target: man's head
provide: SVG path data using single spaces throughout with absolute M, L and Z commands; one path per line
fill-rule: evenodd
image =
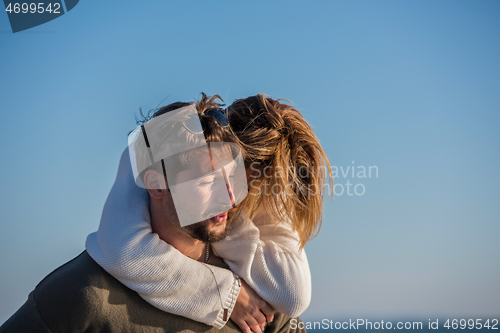
M 156 210 L 156 221 L 152 221 L 153 226 L 161 227 L 159 219 L 183 231 L 191 237 L 206 242 L 216 242 L 227 235 L 227 211 L 235 205 L 234 182 L 229 178 L 238 176 L 238 157 L 244 174 L 243 158 L 236 140 L 224 124 L 225 117 L 216 110 L 221 106 L 216 102 L 218 96 L 209 98 L 205 94 L 198 103 L 174 103 L 161 108 L 137 130 L 132 145 L 131 161 L 136 163 L 136 170 L 139 175 L 137 179 L 149 192 L 151 200 L 151 211 Z M 238 191 L 240 197 L 243 192 Z

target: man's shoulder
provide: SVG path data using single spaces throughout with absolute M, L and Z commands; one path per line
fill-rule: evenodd
M 103 269 L 89 256 L 87 252 L 83 252 L 79 256 L 58 268 L 41 281 L 30 295 L 27 302 L 5 323 L 0 328 L 0 332 L 134 332 L 174 332 L 235 333 L 240 332 L 234 322 L 229 321 L 220 331 L 205 324 L 159 310 L 145 301 L 135 292 L 127 288 Z M 281 327 L 290 327 L 285 321 L 281 320 L 282 314 L 276 314 L 273 324 L 275 328 L 268 327 L 271 332 L 282 331 Z
M 44 278 L 35 288 L 35 298 L 45 299 L 47 295 L 52 295 L 51 300 L 56 300 L 56 297 L 61 296 L 61 300 L 70 298 L 69 296 L 76 297 L 82 300 L 89 298 L 93 298 L 100 295 L 93 294 L 92 289 L 103 290 L 113 288 L 125 288 L 122 284 L 110 275 L 92 259 L 86 251 L 84 251 L 73 259 L 59 267 Z M 72 298 L 73 301 L 78 299 Z
M 128 289 L 104 270 L 84 251 L 80 255 L 53 271 L 38 284 L 33 293 L 33 297 L 41 317 L 53 331 L 67 331 L 68 325 L 76 327 L 91 327 L 102 320 L 108 320 L 107 316 L 114 315 L 108 305 L 113 303 L 112 296 L 122 295 L 122 299 L 125 303 L 141 301 L 140 297 Z
M 128 288 L 109 274 L 102 268 L 85 251 L 78 256 L 55 270 L 39 283 L 33 294 L 35 302 L 41 317 L 52 332 L 69 332 L 98 331 L 121 332 L 172 332 L 183 331 L 200 332 L 215 331 L 213 327 L 172 314 L 164 312 L 154 307 L 141 298 L 137 293 Z M 229 332 L 235 332 L 235 327 L 232 323 L 223 329 Z
M 96 327 L 105 324 L 107 314 L 105 304 L 110 301 L 109 295 L 114 294 L 120 295 L 127 294 L 126 287 L 122 285 L 92 260 L 85 250 L 77 257 L 53 271 L 40 282 L 29 296 L 25 304 L 0 328 L 1 332 L 33 331 L 40 332 L 80 332 L 88 329 L 96 331 Z M 136 293 L 130 292 L 131 297 L 139 297 Z
M 76 292 L 81 292 L 88 288 L 95 286 L 106 285 L 110 283 L 113 284 L 113 280 L 119 283 L 94 261 L 86 251 L 84 251 L 73 259 L 59 267 L 48 275 L 37 285 L 36 290 L 38 294 L 51 293 L 57 290 L 72 290 Z

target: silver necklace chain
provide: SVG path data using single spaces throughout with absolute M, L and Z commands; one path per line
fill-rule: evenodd
M 209 263 L 208 262 L 210 258 L 210 246 L 208 242 L 206 245 L 206 250 L 205 263 Z
M 223 306 L 220 292 L 216 277 L 213 271 L 210 267 L 210 265 L 206 265 L 206 266 L 210 271 L 212 274 L 217 287 L 217 290 L 219 295 L 219 299 L 224 312 L 223 313 L 223 321 L 227 321 L 229 319 L 228 316 L 228 309 Z M 209 263 L 208 262 L 210 258 L 210 245 L 208 242 L 206 245 L 206 250 L 205 263 Z M 236 280 L 241 287 L 241 283 L 240 280 L 238 276 L 236 276 Z

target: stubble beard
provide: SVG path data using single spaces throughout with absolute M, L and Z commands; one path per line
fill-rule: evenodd
M 230 221 L 229 216 L 225 223 L 225 228 L 222 232 L 212 231 L 209 230 L 209 225 L 212 223 L 208 220 L 203 221 L 186 226 L 182 227 L 180 225 L 179 219 L 174 206 L 172 198 L 169 199 L 164 205 L 164 210 L 168 221 L 172 224 L 178 228 L 182 230 L 189 236 L 193 238 L 201 241 L 205 243 L 215 243 L 220 241 L 229 235 L 229 227 Z
M 207 243 L 214 243 L 218 242 L 227 237 L 229 233 L 228 222 L 226 221 L 225 229 L 221 232 L 210 231 L 208 226 L 205 221 L 186 226 L 182 228 L 187 233 L 193 238 L 201 241 Z

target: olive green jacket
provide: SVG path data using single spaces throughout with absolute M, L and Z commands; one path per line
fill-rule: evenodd
M 43 279 L 30 294 L 25 304 L 9 319 L 0 328 L 0 333 L 8 332 L 51 333 L 69 332 L 73 333 L 82 332 L 213 332 L 232 333 L 241 332 L 235 323 L 230 320 L 221 330 L 183 317 L 164 312 L 154 307 L 141 298 L 137 293 L 127 288 L 93 261 L 85 250 L 79 256 L 60 267 Z M 276 312 L 273 323 L 268 323 L 265 332 L 270 333 L 287 332 L 291 331 L 288 317 Z

